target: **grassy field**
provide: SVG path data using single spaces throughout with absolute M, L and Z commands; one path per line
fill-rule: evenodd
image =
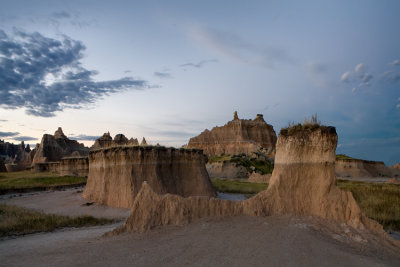
M 268 188 L 268 184 L 256 183 L 246 182 L 238 180 L 223 179 L 215 178 L 211 178 L 213 184 L 217 191 L 221 192 L 230 193 L 254 194 L 255 194 Z
M 385 229 L 400 230 L 400 185 L 392 184 L 383 184 L 359 182 L 354 181 L 338 180 L 337 183 L 339 187 L 343 190 L 351 191 L 355 199 L 361 208 L 368 217 L 377 221 L 384 226 Z
M 47 172 L 35 173 L 28 171 L 19 172 L 0 173 L 0 192 L 5 192 L 13 190 L 19 190 L 37 188 L 48 188 L 58 186 L 64 186 L 77 184 L 81 184 L 86 182 L 87 178 L 83 177 L 69 176 L 59 176 L 58 174 Z
M 382 184 L 361 182 L 342 180 L 338 180 L 336 185 L 343 190 L 351 191 L 356 201 L 359 205 L 361 209 L 368 217 L 377 221 L 384 226 L 385 229 L 400 230 L 400 185 L 392 184 Z M 217 191 L 231 193 L 255 194 L 268 188 L 268 184 L 253 183 L 235 180 L 212 178 L 212 182 Z
M 89 216 L 70 217 L 51 214 L 46 214 L 18 207 L 0 204 L 0 237 L 16 235 L 21 235 L 39 232 L 45 232 L 52 231 L 58 228 L 69 227 L 78 227 L 100 225 L 108 224 L 114 222 L 114 220 L 106 219 L 100 219 Z

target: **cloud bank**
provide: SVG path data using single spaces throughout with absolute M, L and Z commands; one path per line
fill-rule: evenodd
M 96 81 L 92 78 L 98 73 L 93 70 L 87 70 L 81 64 L 85 45 L 64 35 L 60 40 L 45 37 L 38 32 L 30 33 L 15 29 L 11 37 L 0 29 L 0 107 L 11 109 L 20 108 L 25 108 L 28 115 L 47 117 L 55 116 L 55 111 L 61 111 L 67 108 L 81 108 L 86 105 L 94 102 L 100 98 L 109 94 L 123 91 L 129 89 L 144 89 L 149 87 L 146 81 L 133 79 L 132 77 L 126 77 L 116 80 Z
M 12 137 L 20 134 L 18 133 L 20 132 L 1 132 L 0 130 L 0 137 Z

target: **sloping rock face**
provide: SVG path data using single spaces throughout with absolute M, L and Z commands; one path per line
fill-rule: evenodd
M 237 164 L 232 162 L 225 161 L 221 161 L 219 162 L 207 163 L 206 166 L 207 171 L 210 177 L 219 178 L 235 179 L 240 178 L 248 178 L 249 176 L 248 172 L 246 168 L 242 166 L 237 166 Z
M 89 169 L 89 162 L 88 157 L 71 157 L 67 158 L 62 158 L 56 171 L 61 175 L 68 175 L 75 176 L 88 177 Z
M 55 134 L 51 135 L 47 134 L 43 135 L 40 145 L 36 148 L 36 152 L 34 156 L 32 164 L 48 162 L 53 162 L 60 161 L 64 157 L 71 156 L 74 152 L 75 156 L 77 153 L 81 156 L 87 156 L 90 149 L 81 144 L 74 140 L 71 140 L 66 137 L 62 131 L 61 127 L 59 127 Z
M 341 191 L 335 184 L 335 151 L 337 143 L 337 135 L 334 127 L 322 127 L 311 132 L 301 131 L 291 135 L 280 134 L 277 144 L 277 149 L 275 161 L 275 166 L 268 189 L 245 201 L 237 202 L 207 198 L 183 198 L 171 195 L 158 196 L 149 186 L 143 186 L 136 198 L 132 207 L 132 212 L 124 226 L 117 231 L 131 230 L 136 231 L 144 231 L 160 225 L 188 223 L 194 219 L 202 217 L 244 214 L 256 216 L 266 216 L 274 214 L 294 214 L 304 216 L 310 215 L 340 223 L 345 223 L 356 229 L 368 229 L 384 235 L 383 227 L 366 217 L 361 211 L 350 192 Z
M 146 147 L 134 146 L 128 146 L 126 147 L 115 147 L 93 151 L 89 153 L 89 174 L 87 184 L 83 193 L 84 197 L 92 201 L 111 206 L 117 207 L 130 208 L 144 181 L 146 181 L 156 193 L 161 194 L 169 193 L 176 194 L 186 197 L 189 196 L 216 196 L 216 192 L 211 183 L 205 167 L 204 156 L 201 150 L 176 149 L 172 148 L 144 146 Z
M 2 157 L 0 155 L 0 172 L 7 172 L 7 170 Z
M 265 150 L 269 154 L 274 151 L 277 138 L 273 127 L 265 122 L 262 115 L 258 114 L 254 120 L 249 120 L 239 119 L 236 112 L 234 118 L 235 119 L 220 127 L 215 127 L 210 131 L 207 129 L 198 136 L 191 138 L 187 146 L 189 148 L 193 148 L 202 149 L 206 155 L 219 155 L 223 154 L 232 155 L 237 155 L 242 153 L 249 154 L 261 150 Z
M 30 166 L 32 162 L 33 157 L 31 157 L 31 150 L 29 145 L 25 146 L 24 142 L 23 141 L 18 145 L 0 140 L 0 155 L 4 160 L 4 164 L 7 164 L 13 171 L 18 170 L 23 170 Z
M 383 162 L 371 161 L 356 159 L 336 159 L 336 163 L 335 167 L 336 175 L 339 177 L 390 177 L 394 175 L 395 171 L 387 167 Z
M 105 148 L 116 146 L 120 146 L 127 145 L 132 146 L 139 145 L 139 141 L 135 138 L 135 139 L 132 138 L 128 140 L 123 134 L 117 134 L 113 140 L 109 132 L 103 134 L 103 136 L 97 139 L 94 144 L 91 148 L 91 150 L 95 150 Z

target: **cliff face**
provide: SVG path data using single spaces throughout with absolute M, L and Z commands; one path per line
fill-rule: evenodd
M 221 127 L 214 127 L 211 131 L 206 130 L 196 137 L 191 138 L 187 146 L 189 148 L 203 149 L 204 153 L 208 155 L 217 155 L 226 154 L 235 155 L 243 153 L 250 154 L 259 150 L 265 150 L 270 154 L 275 148 L 276 138 L 276 134 L 272 126 L 265 122 L 262 115 L 258 114 L 254 120 L 247 120 L 239 119 L 235 113 L 234 119 Z
M 336 165 L 335 169 L 338 177 L 389 177 L 393 176 L 395 172 L 386 166 L 383 162 L 369 161 L 357 159 L 336 159 Z
M 222 162 L 207 163 L 206 166 L 207 171 L 210 177 L 221 178 L 235 179 L 238 178 L 248 178 L 249 174 L 246 168 L 242 166 L 237 166 L 237 164 L 235 163 L 224 161 L 220 161 Z
M 133 203 L 132 212 L 125 225 L 115 232 L 128 230 L 139 231 L 144 231 L 160 225 L 175 224 L 184 224 L 201 217 L 244 214 L 256 216 L 266 216 L 274 214 L 293 214 L 305 216 L 314 216 L 341 224 L 345 223 L 357 229 L 368 229 L 384 235 L 383 227 L 366 217 L 361 211 L 350 192 L 341 191 L 335 184 L 335 151 L 337 143 L 337 135 L 334 127 L 324 127 L 311 131 L 301 131 L 291 135 L 280 135 L 276 147 L 275 165 L 268 189 L 247 200 L 240 202 L 227 201 L 210 198 L 184 198 L 168 194 L 161 197 L 148 186 L 144 185 Z
M 32 164 L 48 162 L 52 162 L 59 161 L 64 157 L 79 154 L 80 156 L 84 156 L 88 155 L 89 149 L 82 144 L 77 142 L 78 141 L 68 139 L 63 133 L 61 128 L 58 128 L 54 135 L 45 134 L 42 138 L 40 145 L 36 149 Z
M 87 199 L 103 204 L 116 207 L 130 208 L 144 181 L 146 181 L 156 193 L 161 194 L 169 193 L 176 194 L 186 197 L 189 196 L 216 196 L 216 193 L 209 179 L 205 166 L 203 153 L 198 150 L 179 149 L 160 147 L 150 147 L 128 146 L 126 147 L 115 147 L 93 151 L 89 155 L 89 177 L 83 195 Z
M 61 159 L 57 172 L 61 175 L 70 175 L 75 176 L 88 177 L 89 169 L 89 162 L 88 157 L 72 157 L 70 158 L 65 158 Z
M 139 145 L 138 140 L 132 138 L 128 140 L 123 134 L 117 134 L 113 140 L 109 132 L 103 134 L 103 136 L 97 139 L 94 144 L 91 148 L 91 150 L 94 150 L 98 149 L 111 147 L 116 146 L 128 145 L 131 146 Z
M 25 146 L 23 141 L 18 145 L 0 140 L 0 155 L 4 160 L 4 164 L 8 164 L 10 171 L 24 170 L 31 165 L 33 157 L 31 157 L 31 150 L 29 145 Z

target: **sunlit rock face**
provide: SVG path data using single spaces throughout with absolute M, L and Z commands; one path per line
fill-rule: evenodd
M 210 131 L 206 129 L 198 136 L 191 138 L 187 146 L 189 148 L 195 148 L 202 149 L 206 155 L 219 155 L 223 154 L 232 155 L 237 155 L 243 153 L 248 154 L 262 150 L 267 154 L 272 154 L 275 148 L 277 137 L 272 125 L 267 124 L 263 118 L 263 115 L 259 114 L 257 116 L 254 120 L 239 119 L 235 111 L 234 119 L 223 126 L 219 127 L 220 126 L 215 127 Z

